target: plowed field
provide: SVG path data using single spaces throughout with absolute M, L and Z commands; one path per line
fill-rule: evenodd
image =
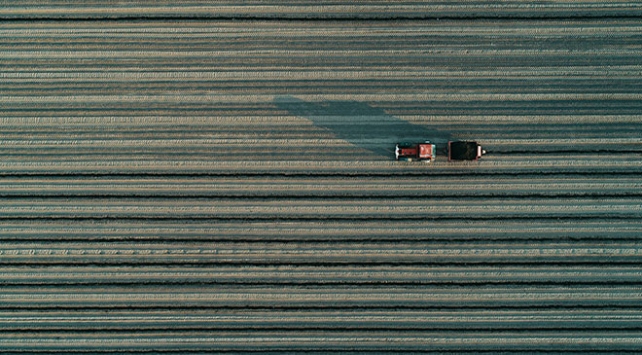
M 425 3 L 393 1 L 318 2 L 298 1 L 203 4 L 182 0 L 169 7 L 145 0 L 129 7 L 118 2 L 0 1 L 0 214 L 0 352 L 105 353 L 203 353 L 216 352 L 371 353 L 395 351 L 449 353 L 642 352 L 642 7 L 634 3 L 589 1 L 510 4 L 500 8 L 488 1 Z M 436 142 L 439 153 L 433 164 L 394 161 L 396 142 Z M 445 151 L 448 140 L 477 140 L 489 153 L 477 162 L 448 162 Z

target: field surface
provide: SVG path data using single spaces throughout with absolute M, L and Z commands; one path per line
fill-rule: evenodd
M 533 2 L 449 1 L 433 3 L 406 1 L 221 1 L 209 6 L 195 1 L 138 1 L 134 6 L 114 1 L 0 1 L 0 353 L 103 353 L 382 353 L 386 352 L 445 353 L 642 352 L 642 6 L 636 2 L 566 1 Z M 395 162 L 395 143 L 433 141 L 440 151 L 434 164 Z M 478 140 L 489 153 L 477 162 L 449 163 L 444 151 L 449 140 Z

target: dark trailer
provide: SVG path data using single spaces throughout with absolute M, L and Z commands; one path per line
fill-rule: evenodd
M 448 161 L 459 160 L 463 160 L 474 161 L 480 158 L 486 152 L 482 148 L 477 142 L 471 141 L 448 141 Z

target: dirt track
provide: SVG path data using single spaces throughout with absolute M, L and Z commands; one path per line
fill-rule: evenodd
M 432 5 L 404 2 L 338 4 L 302 2 L 207 6 L 188 4 L 164 7 L 143 1 L 137 7 L 20 1 L 0 10 L 0 134 L 0 351 L 104 352 L 313 351 L 341 353 L 403 350 L 423 352 L 641 351 L 642 247 L 642 78 L 641 7 L 631 3 L 554 1 L 535 5 L 508 4 L 501 9 L 486 1 Z M 434 164 L 398 163 L 392 158 L 395 142 L 429 140 L 441 150 Z M 449 139 L 475 139 L 484 145 L 489 154 L 476 163 L 448 163 L 443 151 Z

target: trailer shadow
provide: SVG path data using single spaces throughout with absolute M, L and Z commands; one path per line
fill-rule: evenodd
M 290 96 L 275 97 L 274 102 L 277 107 L 293 115 L 305 118 L 311 121 L 315 126 L 328 131 L 336 137 L 346 141 L 355 146 L 369 151 L 379 156 L 390 158 L 394 157 L 394 148 L 397 142 L 422 142 L 428 140 L 437 145 L 437 150 L 445 155 L 446 144 L 452 138 L 450 133 L 420 125 L 413 124 L 389 114 L 380 108 L 374 107 L 362 102 L 348 101 L 307 102 Z

